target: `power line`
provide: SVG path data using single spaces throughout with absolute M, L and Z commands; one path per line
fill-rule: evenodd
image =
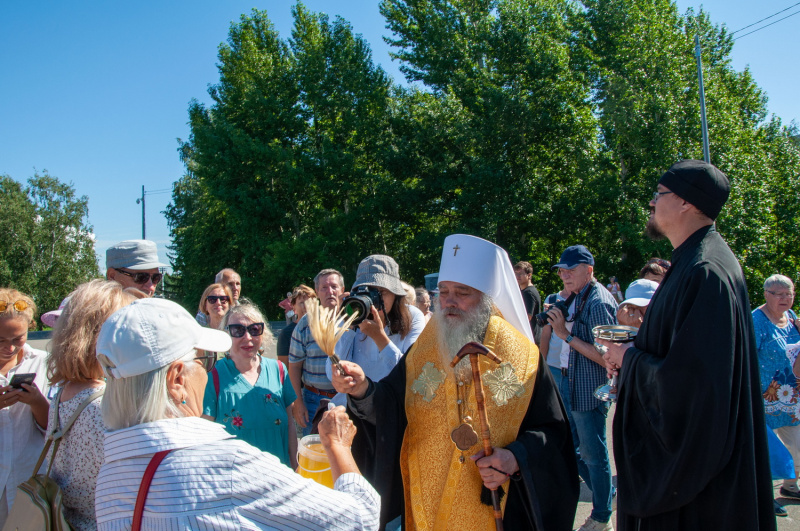
M 731 36 L 743 30 L 753 26 L 769 19 L 779 14 L 789 10 L 799 5 L 800 5 L 800 2 L 795 4 L 773 14 L 753 23 L 743 27 L 731 33 Z M 779 19 L 781 20 L 772 23 L 778 22 L 784 19 Z M 793 16 L 792 14 L 788 16 Z M 783 18 L 788 18 L 787 16 Z
M 775 21 L 769 24 L 765 25 L 738 37 L 734 40 L 737 40 L 766 28 L 795 15 L 800 14 L 800 10 L 793 13 Z

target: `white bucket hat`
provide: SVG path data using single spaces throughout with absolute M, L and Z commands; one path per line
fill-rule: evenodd
M 230 336 L 224 332 L 200 326 L 192 315 L 176 303 L 164 299 L 146 298 L 137 300 L 115 312 L 103 324 L 99 334 L 96 349 L 98 358 L 107 376 L 114 378 L 125 378 L 142 374 L 164 367 L 184 357 L 195 349 L 217 352 L 223 352 L 230 349 L 232 342 Z

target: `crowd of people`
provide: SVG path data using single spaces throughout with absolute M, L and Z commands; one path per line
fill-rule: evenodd
M 277 337 L 277 360 L 265 354 L 275 339 L 260 308 L 242 295 L 241 277 L 231 268 L 222 269 L 202 294 L 195 317 L 174 302 L 153 297 L 163 269 L 153 242 L 129 239 L 108 249 L 106 279 L 82 284 L 42 320 L 55 329 L 47 352 L 30 348 L 26 338 L 38 310 L 32 298 L 12 288 L 0 288 L 0 526 L 14 516 L 17 487 L 37 471 L 49 474 L 63 492 L 64 517 L 74 529 L 182 528 L 187 529 L 493 529 L 500 520 L 506 529 L 573 530 L 580 480 L 591 490 L 591 512 L 579 530 L 600 531 L 621 530 L 661 530 L 713 528 L 774 529 L 785 508 L 773 498 L 772 479 L 781 479 L 780 497 L 799 499 L 800 449 L 800 324 L 793 310 L 794 283 L 778 273 L 764 281 L 764 303 L 752 312 L 741 268 L 713 224 L 730 194 L 728 178 L 710 163 L 682 161 L 663 174 L 652 199 L 647 235 L 668 238 L 674 249 L 670 260 L 652 258 L 624 291 L 614 275 L 605 286 L 595 277 L 595 256 L 585 244 L 567 247 L 552 268 L 563 288 L 542 298 L 533 282 L 530 262 L 512 262 L 503 248 L 472 235 L 454 234 L 444 239 L 436 291 L 403 283 L 398 263 L 388 255 L 371 255 L 361 260 L 349 289 L 341 272 L 327 267 L 289 293 L 290 323 Z M 340 315 L 358 314 L 355 323 L 335 344 L 336 365 L 316 342 L 305 304 L 310 299 Z M 331 467 L 333 490 L 297 474 L 298 438 L 317 433 Z M 618 481 L 614 486 L 606 435 L 610 403 L 594 393 L 613 375 L 619 380 L 612 430 Z M 634 332 L 632 343 L 597 339 L 594 329 L 615 326 Z M 45 440 L 59 438 L 46 452 Z

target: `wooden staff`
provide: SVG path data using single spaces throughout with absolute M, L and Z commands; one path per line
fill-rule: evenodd
M 484 355 L 499 365 L 503 361 L 480 342 L 471 342 L 463 346 L 449 365 L 454 368 L 463 357 L 468 355 L 470 359 L 478 413 L 481 425 L 481 436 L 485 457 L 492 455 L 493 449 L 491 444 L 489 423 L 485 405 L 484 393 L 479 366 L 478 355 Z M 500 503 L 500 496 L 496 488 L 490 489 L 496 527 L 496 531 L 503 531 L 502 514 Z

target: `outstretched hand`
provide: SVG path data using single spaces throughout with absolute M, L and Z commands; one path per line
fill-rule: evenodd
M 332 383 L 337 392 L 350 395 L 354 398 L 359 399 L 365 395 L 369 384 L 363 369 L 357 364 L 343 360 L 340 362 L 346 374 L 342 374 L 334 367 L 332 371 Z

